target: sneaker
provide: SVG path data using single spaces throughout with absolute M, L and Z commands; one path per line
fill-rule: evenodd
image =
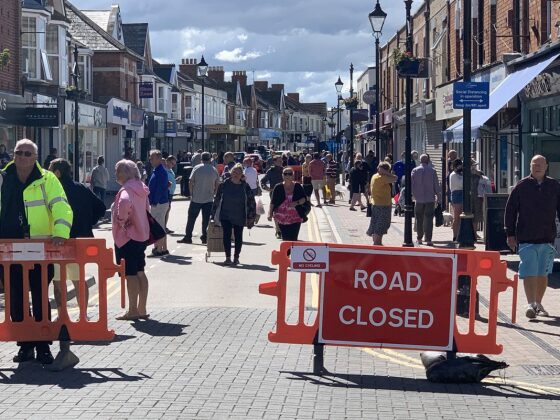
M 546 311 L 541 303 L 536 303 L 536 309 L 537 315 L 542 316 L 548 317 L 549 315 L 550 314 Z
M 433 247 L 434 245 L 432 241 L 427 241 L 426 244 L 428 246 Z
M 16 356 L 13 357 L 13 362 L 16 363 L 21 363 L 34 360 L 35 359 L 35 355 L 34 348 L 26 349 L 20 348 Z
M 174 231 L 167 228 L 165 228 L 165 232 L 168 234 L 170 234 L 174 233 Z
M 207 238 L 203 237 L 205 238 L 201 237 L 200 239 L 202 244 L 207 244 Z
M 148 256 L 148 257 L 153 258 L 155 258 L 163 256 L 162 252 L 158 251 L 155 249 L 153 249 L 151 253 Z
M 349 210 L 352 211 L 357 211 L 356 208 L 352 207 L 350 207 Z
M 187 237 L 184 237 L 178 240 L 176 241 L 179 243 L 192 244 L 192 239 Z
M 164 256 L 169 255 L 169 251 L 167 250 L 162 250 L 164 251 L 160 251 L 159 254 L 160 256 Z
M 322 205 L 320 204 L 315 205 L 316 208 L 322 208 Z
M 49 365 L 53 363 L 54 359 L 51 352 L 49 351 L 44 351 L 46 352 L 37 353 L 37 357 L 36 358 L 41 364 L 45 365 Z
M 526 317 L 530 319 L 534 319 L 536 318 L 537 312 L 536 307 L 535 309 L 536 304 L 532 303 L 533 304 L 529 304 L 526 310 Z
M 240 264 L 239 257 L 234 257 L 233 263 L 231 264 L 235 265 L 239 265 Z
M 226 257 L 225 262 L 224 260 L 224 265 L 227 266 L 228 266 L 232 265 L 232 261 L 230 257 Z
M 417 239 L 417 243 L 418 245 L 422 245 L 423 244 L 422 239 Z

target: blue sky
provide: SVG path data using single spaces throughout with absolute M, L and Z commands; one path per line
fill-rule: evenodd
M 109 9 L 112 3 L 120 5 L 123 23 L 149 22 L 153 57 L 164 63 L 179 63 L 182 58 L 199 58 L 203 53 L 210 66 L 223 66 L 226 73 L 236 70 L 247 70 L 249 84 L 254 80 L 267 80 L 271 83 L 284 83 L 286 92 L 299 92 L 301 102 L 327 102 L 329 107 L 336 104 L 336 93 L 334 84 L 340 74 L 344 84 L 344 93 L 349 91 L 349 64 L 354 63 L 354 87 L 357 78 L 366 68 L 374 63 L 374 41 L 367 15 L 375 6 L 374 1 L 352 0 L 284 0 L 280 2 L 268 0 L 158 0 L 123 0 L 119 2 L 107 0 L 73 0 L 74 4 L 82 9 Z M 383 32 L 382 43 L 394 35 L 404 23 L 405 13 L 404 1 L 380 0 L 381 6 L 388 15 Z M 413 12 L 422 3 L 418 0 L 413 3 Z

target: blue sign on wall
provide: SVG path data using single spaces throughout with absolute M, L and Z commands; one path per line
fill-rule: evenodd
M 453 86 L 453 108 L 458 109 L 489 109 L 489 82 L 455 82 Z

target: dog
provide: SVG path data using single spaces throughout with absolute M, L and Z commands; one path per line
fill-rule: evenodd
M 452 225 L 453 223 L 453 215 L 447 212 L 443 212 L 443 226 L 448 227 Z
M 335 190 L 335 199 L 339 199 L 343 200 L 345 199 L 345 195 L 343 191 L 337 190 Z

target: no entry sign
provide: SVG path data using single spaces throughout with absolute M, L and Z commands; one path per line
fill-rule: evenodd
M 319 342 L 327 344 L 430 349 L 437 350 L 451 350 L 453 345 L 457 263 L 457 255 L 408 251 L 396 253 L 383 250 L 331 248 L 329 254 L 329 271 L 322 274 L 321 296 L 319 320 Z

